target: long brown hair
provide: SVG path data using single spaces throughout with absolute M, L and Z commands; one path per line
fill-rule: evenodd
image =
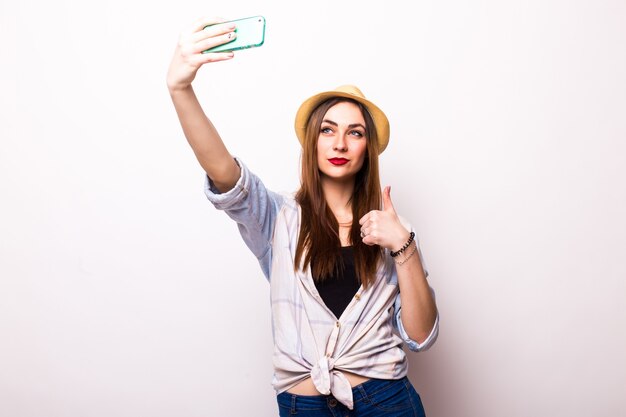
M 327 111 L 337 103 L 347 101 L 356 104 L 360 109 L 366 123 L 367 152 L 363 165 L 356 175 L 353 193 L 351 198 L 352 218 L 350 237 L 354 252 L 355 271 L 365 289 L 375 280 L 376 269 L 382 257 L 382 249 L 377 245 L 369 246 L 363 243 L 360 234 L 359 219 L 371 210 L 379 210 L 381 205 L 381 193 L 378 160 L 379 147 L 374 123 L 368 111 L 358 102 L 344 98 L 331 98 L 318 106 L 312 113 L 307 124 L 302 154 L 301 171 L 301 186 L 295 197 L 301 208 L 301 224 L 295 256 L 295 270 L 300 267 L 304 270 L 311 264 L 313 277 L 317 282 L 337 272 L 343 267 L 338 222 L 328 205 L 321 185 L 319 168 L 317 162 L 317 144 L 322 122 Z

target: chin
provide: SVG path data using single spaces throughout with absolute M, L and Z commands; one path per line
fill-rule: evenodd
M 355 173 L 343 174 L 333 173 L 329 174 L 322 171 L 321 172 L 321 176 L 326 179 L 329 180 L 339 182 L 343 182 L 350 181 L 354 179 L 356 175 Z

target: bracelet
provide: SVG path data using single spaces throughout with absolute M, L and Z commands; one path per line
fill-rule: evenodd
M 417 250 L 417 246 L 416 243 L 413 247 L 412 251 L 407 255 L 405 256 L 403 260 L 399 261 L 395 261 L 395 263 L 399 266 L 406 262 L 407 261 L 414 255 Z
M 393 252 L 392 250 L 390 253 L 391 257 L 395 257 L 397 256 L 406 250 L 413 241 L 415 236 L 415 234 L 412 230 L 410 233 L 410 235 L 408 240 L 402 248 L 397 251 Z

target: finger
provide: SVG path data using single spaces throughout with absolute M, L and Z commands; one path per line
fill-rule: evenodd
M 200 65 L 205 64 L 211 62 L 215 62 L 227 60 L 231 59 L 235 56 L 233 52 L 221 52 L 217 53 L 198 54 L 193 56 L 190 60 L 192 65 Z
M 199 42 L 195 44 L 193 48 L 195 52 L 202 52 L 211 48 L 224 44 L 231 42 L 236 38 L 236 32 L 229 32 L 218 36 L 209 38 Z
M 376 243 L 375 239 L 372 236 L 368 235 L 362 239 L 362 241 L 363 243 L 369 246 L 375 245 Z
M 359 223 L 360 225 L 364 225 L 367 221 L 369 221 L 371 217 L 374 210 L 372 210 L 360 218 Z
M 198 36 L 203 35 L 205 38 L 210 37 L 217 36 L 228 33 L 236 31 L 236 27 L 235 23 L 229 22 L 230 23 L 219 24 L 205 27 L 202 31 L 198 32 Z
M 209 26 L 196 32 L 191 33 L 184 35 L 184 40 L 187 42 L 191 42 L 193 43 L 202 41 L 211 37 L 220 35 L 226 33 L 235 31 L 236 26 L 233 22 L 232 24 L 220 24 L 213 26 Z
M 190 26 L 188 30 L 191 33 L 197 32 L 203 29 L 208 26 L 217 25 L 218 23 L 222 23 L 226 21 L 226 20 L 220 17 L 204 17 L 199 19 Z
M 386 186 L 383 192 L 383 211 L 388 211 L 395 212 L 395 209 L 391 200 L 390 191 L 391 193 L 391 188 L 390 186 Z
M 234 52 L 226 52 L 224 53 L 213 53 L 218 56 L 216 58 L 215 56 L 213 62 L 229 60 L 233 58 L 234 58 L 235 55 Z
M 375 223 L 372 219 L 368 220 L 362 224 L 360 230 L 367 234 L 367 232 L 371 232 L 375 227 Z
M 369 221 L 372 222 L 377 221 L 375 220 L 379 219 L 383 217 L 380 217 L 383 212 L 379 210 L 372 210 L 369 212 L 360 219 L 359 222 L 362 225 Z
M 197 54 L 192 56 L 187 59 L 187 64 L 193 68 L 198 68 L 205 64 L 212 62 L 225 61 L 234 58 L 235 55 L 231 52 L 215 52 L 208 54 Z

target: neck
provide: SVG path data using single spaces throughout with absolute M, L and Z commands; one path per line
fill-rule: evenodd
M 339 181 L 322 176 L 321 180 L 321 184 L 327 204 L 339 222 L 341 223 L 352 220 L 352 215 L 351 200 L 354 188 L 354 178 L 348 179 L 350 180 Z

